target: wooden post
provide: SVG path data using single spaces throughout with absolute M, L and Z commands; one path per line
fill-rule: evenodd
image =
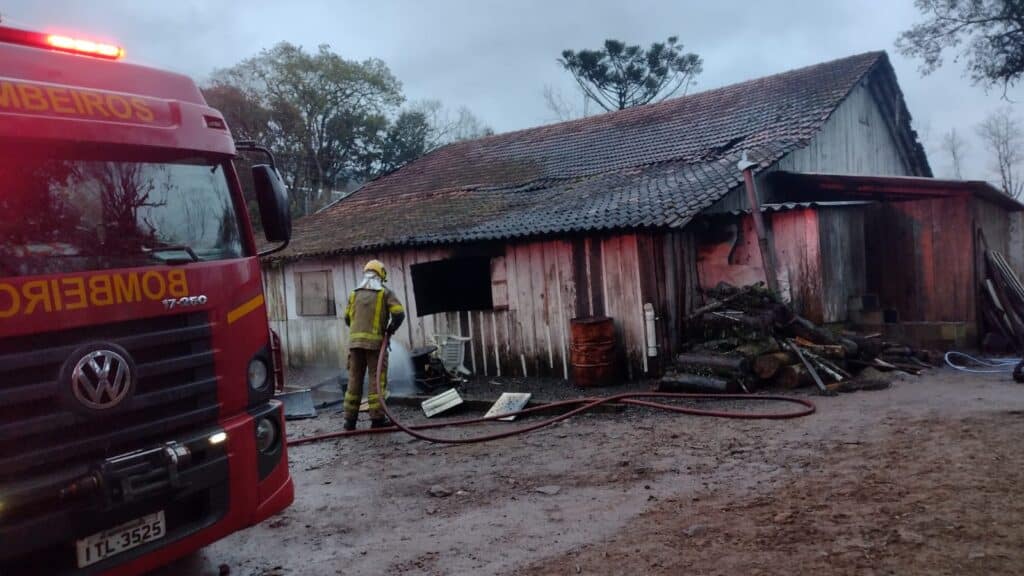
M 752 170 L 752 166 L 744 166 L 747 162 L 741 161 L 739 166 L 743 174 L 748 202 L 754 222 L 764 270 L 768 288 L 776 294 L 780 294 L 776 273 L 775 260 L 770 248 L 767 231 L 762 214 Z

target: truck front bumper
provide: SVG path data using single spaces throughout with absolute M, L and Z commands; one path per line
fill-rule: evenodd
M 138 574 L 160 566 L 234 532 L 258 522 L 285 508 L 293 500 L 293 485 L 288 471 L 283 436 L 283 416 L 280 404 L 274 401 L 224 422 L 220 427 L 203 429 L 159 444 L 94 463 L 87 471 L 74 471 L 78 476 L 68 477 L 69 470 L 33 480 L 23 485 L 0 487 L 0 501 L 11 504 L 0 509 L 0 574 Z M 166 535 L 79 570 L 75 541 L 161 510 L 166 517 Z M 263 417 L 275 420 L 282 437 L 279 450 L 269 456 L 259 452 L 256 443 L 256 422 Z

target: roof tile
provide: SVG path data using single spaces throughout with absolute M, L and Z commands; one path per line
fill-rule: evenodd
M 872 52 L 720 88 L 655 104 L 448 145 L 368 184 L 350 196 L 296 223 L 292 245 L 274 257 L 284 258 L 370 250 L 390 246 L 463 242 L 583 231 L 682 226 L 743 181 L 735 165 L 744 149 L 763 168 L 809 140 L 855 85 L 877 63 L 886 58 L 883 52 Z

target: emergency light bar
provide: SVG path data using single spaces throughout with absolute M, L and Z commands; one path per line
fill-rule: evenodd
M 113 59 L 119 59 L 123 57 L 124 53 L 123 49 L 117 46 L 80 39 L 76 39 L 65 36 L 57 35 L 49 35 L 46 42 L 52 47 L 59 50 Z
M 24 45 L 111 60 L 122 59 L 125 51 L 119 46 L 61 35 L 40 33 L 0 26 L 0 42 Z

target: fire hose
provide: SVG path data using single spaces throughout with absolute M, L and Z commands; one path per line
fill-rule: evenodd
M 514 412 L 509 412 L 487 417 L 480 417 L 417 425 L 405 425 L 393 415 L 380 391 L 380 377 L 384 368 L 389 342 L 385 338 L 378 356 L 376 378 L 372 383 L 372 391 L 380 400 L 382 410 L 392 424 L 388 427 L 332 432 L 295 439 L 288 442 L 290 447 L 334 438 L 384 433 L 403 432 L 423 441 L 446 444 L 470 444 L 497 440 L 538 430 L 607 404 L 647 407 L 686 415 L 739 419 L 759 419 L 776 420 L 803 417 L 815 412 L 816 406 L 807 399 L 787 396 L 767 395 L 679 393 L 659 392 L 627 392 L 604 397 L 587 397 L 558 401 Z M 469 438 L 448 438 L 429 435 L 421 431 L 438 428 L 471 425 L 514 416 L 521 416 L 560 408 L 571 408 L 562 414 L 516 429 Z M 649 400 L 653 398 L 671 400 L 723 400 L 777 402 L 797 404 L 803 408 L 788 412 L 754 412 L 710 410 L 675 405 Z

